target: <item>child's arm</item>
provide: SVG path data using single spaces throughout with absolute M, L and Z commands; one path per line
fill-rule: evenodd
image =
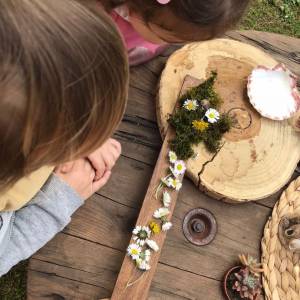
M 100 180 L 94 182 L 95 172 L 90 163 L 86 160 L 82 159 L 73 163 L 72 170 L 67 173 L 62 173 L 58 170 L 56 175 L 52 175 L 41 189 L 28 205 L 13 213 L 2 212 L 0 215 L 5 221 L 5 226 L 0 227 L 0 235 L 2 229 L 6 228 L 0 241 L 0 276 L 8 272 L 12 266 L 29 257 L 43 246 L 59 232 L 70 222 L 72 214 L 83 204 L 83 200 L 90 196 L 107 182 L 110 172 L 106 173 Z
M 53 174 L 35 197 L 31 201 L 28 205 L 12 214 L 10 219 L 9 226 L 7 233 L 0 245 L 0 276 L 6 273 L 16 264 L 20 261 L 28 258 L 51 239 L 68 224 L 74 211 L 82 205 L 83 201 L 77 193 L 65 183 Z

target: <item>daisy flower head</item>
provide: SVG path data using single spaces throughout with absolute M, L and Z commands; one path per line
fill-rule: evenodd
M 140 259 L 145 261 L 148 262 L 150 261 L 151 255 L 151 251 L 148 249 L 144 250 L 144 251 L 140 253 Z
M 177 156 L 175 152 L 173 151 L 169 151 L 169 160 L 171 163 L 175 163 L 176 160 L 177 162 Z
M 160 233 L 160 227 L 156 222 L 152 221 L 149 223 L 149 228 L 150 228 L 153 234 L 157 234 Z
M 151 234 L 151 230 L 146 226 L 136 226 L 134 230 L 133 231 L 134 236 L 133 239 L 138 245 L 143 246 L 148 238 L 150 238 Z
M 128 256 L 129 256 L 134 260 L 140 259 L 139 258 L 141 252 L 141 248 L 138 244 L 134 243 L 133 243 L 128 246 L 127 251 Z
M 202 120 L 194 120 L 192 123 L 192 127 L 198 131 L 202 132 L 206 130 L 208 127 L 209 125 L 210 124 Z
M 170 194 L 166 191 L 164 191 L 163 194 L 163 201 L 164 207 L 169 207 L 171 202 L 171 198 Z
M 205 115 L 209 123 L 215 123 L 219 120 L 220 116 L 219 112 L 216 110 L 211 108 L 206 111 Z
M 163 217 L 168 215 L 170 212 L 168 208 L 164 207 L 162 208 L 160 208 L 155 211 L 153 215 L 154 218 L 159 219 Z
M 182 185 L 182 183 L 176 178 L 169 177 L 166 182 L 166 185 L 169 187 L 176 189 L 178 192 L 181 189 Z
M 173 174 L 176 177 L 180 176 L 178 175 L 182 175 L 184 174 L 186 170 L 186 166 L 184 162 L 185 161 L 179 160 L 174 163 Z
M 162 230 L 164 231 L 168 231 L 172 226 L 172 223 L 170 222 L 165 222 L 162 226 Z
M 191 111 L 195 111 L 199 105 L 197 100 L 190 99 L 186 99 L 188 100 L 185 100 L 183 106 L 186 110 Z
M 145 260 L 139 259 L 137 261 L 136 259 L 136 264 L 138 268 L 139 269 L 143 271 L 146 271 L 150 270 L 151 267 L 150 266 Z
M 156 252 L 159 250 L 159 246 L 157 244 L 154 240 L 147 240 L 147 242 L 146 242 L 149 248 L 150 248 Z

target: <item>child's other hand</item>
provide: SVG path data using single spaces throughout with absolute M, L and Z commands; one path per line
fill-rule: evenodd
M 101 180 L 104 175 L 107 171 L 111 171 L 111 170 L 115 164 L 119 157 L 121 153 L 121 145 L 117 140 L 110 138 L 103 145 L 97 149 L 87 157 L 96 172 L 95 180 Z
M 95 176 L 96 172 L 90 162 L 86 159 L 81 159 L 65 164 L 63 164 L 57 167 L 54 172 L 58 177 L 64 181 L 70 186 L 85 200 L 88 198 L 105 185 L 110 177 L 111 171 L 109 170 L 105 171 L 100 179 L 96 181 Z

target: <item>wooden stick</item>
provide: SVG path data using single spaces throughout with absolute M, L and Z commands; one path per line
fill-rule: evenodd
M 147 299 L 152 280 L 154 276 L 162 249 L 166 236 L 166 232 L 162 232 L 152 237 L 157 243 L 159 247 L 159 252 L 152 252 L 150 263 L 151 269 L 145 272 L 138 270 L 133 261 L 127 256 L 125 257 L 112 294 L 111 300 L 142 300 Z M 155 210 L 163 206 L 162 201 L 162 190 L 159 194 L 159 197 L 156 197 L 157 188 L 161 182 L 161 178 L 163 178 L 167 175 L 170 165 L 168 154 L 170 150 L 169 147 L 169 141 L 174 138 L 175 134 L 174 130 L 170 127 L 167 128 L 166 134 L 157 162 L 145 197 L 143 203 L 136 225 L 145 226 L 153 219 L 153 214 Z M 170 213 L 167 220 L 171 220 L 178 196 L 178 191 L 169 189 L 168 190 L 172 200 L 169 209 Z M 180 94 L 181 95 L 189 88 L 195 85 L 193 80 L 185 80 L 183 82 Z M 178 179 L 182 181 L 183 175 Z
M 138 270 L 133 261 L 127 256 L 125 257 L 112 295 L 112 300 L 136 300 L 134 299 L 140 300 L 147 299 L 148 294 L 151 283 L 156 270 L 162 248 L 166 237 L 166 233 L 162 231 L 161 233 L 153 236 L 153 238 L 157 243 L 160 249 L 158 252 L 152 252 L 150 263 L 151 269 L 145 272 Z M 160 196 L 157 200 L 155 196 L 157 188 L 161 181 L 161 178 L 165 177 L 170 164 L 168 160 L 168 155 L 169 149 L 168 142 L 174 135 L 172 128 L 169 128 L 166 136 L 151 180 L 136 224 L 141 226 L 148 225 L 153 218 L 153 214 L 155 210 L 163 206 Z M 174 190 L 169 190 L 172 201 L 169 208 L 170 212 L 167 219 L 171 219 L 178 195 L 178 192 Z

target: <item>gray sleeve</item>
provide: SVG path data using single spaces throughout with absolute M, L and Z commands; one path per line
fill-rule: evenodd
M 52 175 L 34 198 L 26 206 L 15 212 L 11 219 L 9 232 L 6 239 L 0 246 L 2 248 L 0 252 L 0 276 L 6 273 L 16 264 L 22 260 L 26 259 L 32 255 L 50 240 L 70 222 L 71 216 L 84 202 L 75 191 L 55 175 Z

